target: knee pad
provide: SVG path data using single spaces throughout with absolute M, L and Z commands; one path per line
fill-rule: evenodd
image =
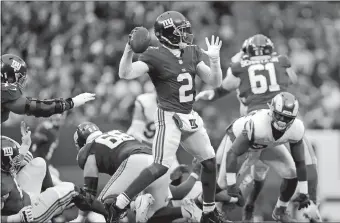
M 52 187 L 51 189 L 55 190 L 58 194 L 59 199 L 60 198 L 64 198 L 63 197 L 68 194 L 72 194 L 72 196 L 78 191 L 76 187 L 73 183 L 69 182 L 62 182 L 56 186 Z
M 216 171 L 217 166 L 216 165 L 216 158 L 210 158 L 212 159 L 208 159 L 201 162 L 202 165 L 204 169 L 210 172 L 212 172 Z
M 254 164 L 251 168 L 251 173 L 254 179 L 254 180 L 261 181 L 265 180 L 267 174 L 269 170 L 269 167 L 267 165 L 263 164 L 262 165 L 260 164 Z
M 279 174 L 282 178 L 289 179 L 297 178 L 296 168 L 292 166 L 290 167 L 285 167 L 285 169 L 282 169 Z
M 37 157 L 30 161 L 29 165 L 30 165 L 35 168 L 39 170 L 44 173 L 44 175 L 46 174 L 46 170 L 47 166 L 46 162 L 43 158 L 39 157 Z

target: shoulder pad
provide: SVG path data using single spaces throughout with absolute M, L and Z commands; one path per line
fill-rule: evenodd
M 249 119 L 245 124 L 242 133 L 243 134 L 248 137 L 248 138 L 250 142 L 254 141 L 254 137 L 255 133 L 254 123 L 252 119 Z
M 279 63 L 282 67 L 287 68 L 291 67 L 291 65 L 290 61 L 287 56 L 279 55 L 278 57 Z
M 84 169 L 85 164 L 89 155 L 90 155 L 91 148 L 93 144 L 94 141 L 90 143 L 85 145 L 85 146 L 78 151 L 77 160 L 78 164 L 81 169 Z
M 303 123 L 300 119 L 296 118 L 292 124 L 290 128 L 291 132 L 291 137 L 290 137 L 292 141 L 296 141 L 297 142 L 304 138 L 305 128 Z
M 239 77 L 239 75 L 242 71 L 242 69 L 241 62 L 237 62 L 235 63 L 231 63 L 230 66 L 232 72 L 235 77 Z
M 10 101 L 14 101 L 18 99 L 22 94 L 22 93 L 19 87 L 15 84 L 1 83 L 1 103 L 5 103 Z

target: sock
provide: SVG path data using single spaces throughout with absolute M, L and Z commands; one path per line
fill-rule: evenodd
M 116 201 L 116 206 L 121 209 L 123 209 L 127 206 L 128 206 L 131 201 L 132 200 L 128 197 L 127 196 L 125 193 L 122 193 L 118 195 Z
M 203 212 L 206 213 L 214 211 L 215 207 L 215 202 L 209 203 L 207 203 L 203 202 Z
M 168 168 L 160 164 L 154 163 L 148 167 L 143 170 L 140 174 L 128 187 L 125 191 L 125 195 L 130 199 L 136 196 L 141 192 L 148 186 L 160 177 L 164 175 L 168 170 Z
M 42 183 L 42 186 L 41 191 L 44 192 L 45 190 L 54 186 L 51 175 L 47 164 L 46 168 L 46 172 L 45 177 Z
M 295 192 L 297 185 L 298 181 L 297 178 L 292 178 L 294 179 L 283 179 L 283 182 L 281 183 L 280 192 L 280 196 L 279 200 L 283 202 L 289 202 L 289 201 Z
M 216 162 L 215 158 L 211 158 L 213 159 L 206 160 L 202 162 L 201 177 L 202 186 L 203 194 L 203 198 L 204 202 L 209 203 L 213 203 L 215 202 L 216 182 Z
M 254 205 L 264 185 L 265 180 L 258 181 L 260 180 L 254 180 L 253 187 L 252 187 L 247 201 L 247 205 Z
M 179 219 L 185 217 L 182 213 L 181 207 L 164 207 L 155 212 L 155 213 L 148 221 L 148 223 L 160 223 L 158 222 L 166 223 L 170 223 L 174 220 Z

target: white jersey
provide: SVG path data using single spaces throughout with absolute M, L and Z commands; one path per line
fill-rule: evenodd
M 273 135 L 272 130 L 272 126 L 271 122 L 272 120 L 269 109 L 262 109 L 251 113 L 248 115 L 240 118 L 235 121 L 232 125 L 232 131 L 235 137 L 236 137 L 243 132 L 247 134 L 248 138 L 252 143 L 252 149 L 259 149 L 269 147 L 273 147 L 287 143 L 295 143 L 303 139 L 305 129 L 302 121 L 296 118 L 291 125 L 285 132 L 281 137 L 276 140 Z
M 155 133 L 154 117 L 157 108 L 156 93 L 145 93 L 138 96 L 135 101 L 135 106 L 133 118 L 132 123 L 130 127 L 127 132 L 127 133 L 132 135 L 136 138 L 141 141 L 142 140 L 144 141 L 152 144 Z

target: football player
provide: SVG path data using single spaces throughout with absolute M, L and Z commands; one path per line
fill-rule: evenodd
M 156 112 L 157 108 L 157 101 L 156 96 L 157 98 L 156 91 L 151 93 L 145 93 L 138 96 L 135 101 L 134 106 L 134 110 L 133 117 L 131 125 L 127 131 L 127 134 L 134 136 L 138 140 L 152 147 L 152 143 L 155 135 L 156 130 L 154 122 L 154 116 Z
M 74 139 L 78 152 L 77 158 L 78 164 L 84 171 L 84 189 L 95 197 L 97 192 L 98 180 L 99 173 L 104 173 L 109 174 L 111 178 L 99 195 L 98 199 L 105 203 L 112 198 L 125 190 L 133 180 L 139 176 L 143 169 L 152 163 L 153 158 L 151 154 L 151 149 L 144 144 L 140 142 L 130 135 L 118 130 L 114 130 L 104 133 L 100 130 L 98 126 L 90 122 L 86 122 L 79 125 L 74 135 Z M 148 210 L 136 208 L 136 216 L 137 222 L 145 222 L 157 211 L 161 208 L 167 205 L 168 189 L 170 181 L 169 175 L 164 175 L 144 190 L 145 195 L 150 199 L 136 199 L 134 207 L 144 206 L 148 206 Z M 75 222 L 84 222 L 87 212 L 80 212 Z M 182 206 L 186 210 L 194 204 L 187 203 Z M 193 215 L 184 210 L 183 214 L 189 218 Z M 140 202 L 153 201 L 146 204 Z M 115 219 L 110 219 L 112 223 Z
M 221 171 L 226 171 L 224 180 L 228 186 L 228 192 L 233 191 L 236 186 L 236 171 L 237 157 L 248 152 L 248 158 L 245 165 L 250 166 L 256 162 L 260 161 L 268 165 L 276 171 L 283 179 L 280 190 L 280 196 L 274 209 L 272 216 L 274 220 L 285 222 L 295 222 L 287 212 L 287 206 L 296 189 L 299 180 L 299 193 L 297 200 L 299 203 L 299 210 L 307 207 L 311 204 L 308 195 L 307 171 L 306 170 L 303 138 L 305 129 L 302 121 L 296 118 L 298 112 L 299 106 L 298 102 L 293 95 L 287 92 L 282 92 L 274 97 L 270 105 L 270 109 L 264 109 L 253 112 L 234 121 L 227 129 L 228 139 L 227 137 L 226 147 L 230 148 L 227 153 L 225 162 L 226 168 L 221 168 Z M 291 154 L 283 144 L 290 143 Z
M 61 114 L 55 114 L 57 115 L 52 115 L 49 119 L 45 120 L 38 125 L 34 132 L 32 136 L 32 145 L 30 149 L 34 157 L 40 157 L 44 159 L 48 165 L 48 168 L 51 174 L 53 185 L 55 185 L 61 182 L 59 178 L 59 171 L 55 168 L 54 168 L 50 162 L 55 149 L 58 147 L 59 141 L 59 134 L 60 126 L 63 122 L 66 117 Z
M 84 191 L 83 189 L 79 188 L 72 183 L 64 182 L 54 187 L 49 188 L 41 194 L 40 191 L 41 185 L 44 177 L 43 174 L 45 170 L 40 170 L 34 167 L 35 164 L 46 162 L 41 158 L 35 158 L 18 173 L 19 169 L 23 160 L 24 154 L 19 153 L 26 149 L 18 148 L 18 143 L 7 137 L 1 137 L 1 222 L 46 222 L 56 215 L 60 214 L 70 203 L 74 203 L 79 208 L 83 210 L 92 210 L 108 216 L 108 212 L 103 204 L 95 200 L 94 197 Z M 24 189 L 21 185 L 25 186 L 23 181 L 24 177 L 18 176 L 27 173 L 33 173 L 38 178 L 34 180 L 35 185 L 32 187 Z M 35 170 L 42 174 L 40 176 L 34 173 Z
M 75 97 L 66 99 L 67 100 L 61 98 L 57 99 L 42 100 L 23 96 L 23 92 L 27 77 L 27 64 L 20 57 L 10 54 L 1 55 L 1 123 L 5 122 L 9 117 L 10 112 L 21 114 L 32 115 L 36 117 L 48 117 L 54 114 L 59 114 L 78 106 L 82 105 L 89 101 L 94 100 L 96 94 L 86 93 L 79 94 Z
M 240 55 L 234 57 L 231 65 L 228 69 L 226 78 L 223 81 L 222 86 L 213 90 L 209 90 L 201 92 L 197 95 L 196 100 L 202 99 L 205 100 L 214 100 L 224 96 L 236 89 L 240 103 L 240 112 L 242 116 L 254 111 L 261 109 L 268 109 L 267 105 L 277 93 L 286 91 L 291 84 L 297 82 L 297 77 L 294 71 L 291 67 L 289 59 L 285 56 L 279 55 L 274 51 L 274 46 L 271 40 L 267 37 L 261 34 L 257 34 L 245 41 L 242 48 Z M 252 168 L 254 183 L 247 201 L 244 211 L 243 220 L 251 220 L 253 217 L 255 201 L 263 188 L 265 177 L 269 169 L 268 166 L 258 161 Z M 316 162 L 316 156 L 308 140 L 304 137 L 305 158 L 308 172 L 309 191 L 312 201 L 316 204 L 317 175 Z M 226 140 L 225 135 L 217 152 L 218 161 L 221 161 L 223 151 Z
M 203 167 L 201 177 L 204 199 L 202 222 L 212 221 L 220 222 L 221 218 L 215 207 L 216 169 L 215 153 L 200 116 L 192 109 L 195 96 L 195 78 L 197 74 L 204 82 L 216 87 L 220 86 L 222 79 L 222 73 L 220 65 L 220 50 L 222 43 L 219 38 L 212 36 L 211 43 L 206 37 L 207 51 L 202 50 L 197 45 L 192 45 L 193 37 L 190 23 L 181 13 L 174 11 L 166 11 L 156 19 L 154 26 L 155 34 L 160 43 L 158 47 L 149 47 L 145 52 L 141 54 L 138 61 L 132 63 L 133 51 L 127 42 L 119 67 L 119 78 L 132 79 L 148 73 L 156 89 L 158 105 L 155 122 L 156 130 L 153 148 L 154 162 L 142 172 L 126 190 L 118 196 L 115 204 L 117 215 L 130 203 L 131 199 L 157 179 L 165 174 L 175 159 L 176 151 L 180 143 L 184 148 L 201 162 Z M 209 56 L 210 62 L 210 67 L 203 62 L 203 53 Z M 132 31 L 137 31 L 138 27 Z

